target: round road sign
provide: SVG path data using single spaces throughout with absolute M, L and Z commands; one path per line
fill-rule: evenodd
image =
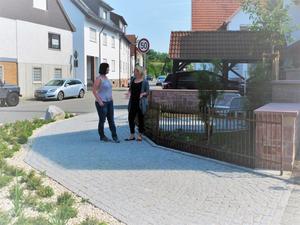
M 139 40 L 138 45 L 138 49 L 141 51 L 139 52 L 146 53 L 148 52 L 150 48 L 150 44 L 148 40 L 145 38 L 143 38 Z

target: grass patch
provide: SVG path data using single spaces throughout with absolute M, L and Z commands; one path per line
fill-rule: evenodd
M 54 195 L 54 191 L 53 188 L 52 188 L 49 186 L 42 186 L 38 187 L 37 191 L 37 195 L 43 198 L 48 198 L 53 196 Z
M 88 217 L 89 218 L 87 218 L 78 225 L 109 225 L 105 222 L 99 222 L 97 219 Z
M 57 205 L 60 206 L 72 206 L 75 202 L 75 200 L 72 195 L 67 192 L 62 193 L 60 196 L 57 197 Z
M 31 193 L 29 194 L 28 195 L 24 197 L 24 203 L 25 205 L 30 207 L 34 209 L 36 208 L 38 204 L 38 200 L 39 200 L 37 196 L 33 195 Z
M 13 177 L 5 175 L 0 175 L 0 189 L 6 186 L 12 181 Z
M 40 177 L 36 176 L 35 170 L 34 172 L 32 169 L 28 175 L 23 177 L 22 182 L 25 182 L 26 184 L 26 188 L 29 190 L 38 190 L 42 185 L 42 181 Z
M 14 206 L 13 210 L 14 216 L 18 217 L 22 212 L 24 208 L 24 198 L 23 189 L 19 186 L 21 185 L 17 184 L 13 186 L 9 192 L 9 198 L 11 199 Z
M 13 224 L 16 225 L 51 225 L 51 224 L 47 219 L 43 217 L 30 218 L 26 218 L 22 216 L 20 217 L 19 218 L 16 223 Z
M 10 218 L 8 214 L 0 211 L 0 224 L 3 225 L 8 225 L 10 222 Z
M 55 208 L 55 204 L 53 203 L 44 203 L 42 202 L 38 204 L 36 208 L 37 211 L 40 212 L 49 213 L 53 212 L 53 211 Z

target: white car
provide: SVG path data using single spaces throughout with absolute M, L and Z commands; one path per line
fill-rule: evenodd
M 86 87 L 80 80 L 76 79 L 53 79 L 43 86 L 35 91 L 34 95 L 36 99 L 40 99 L 44 100 L 49 99 L 56 99 L 60 101 L 62 101 L 64 98 L 73 97 L 83 98 L 85 94 L 86 90 Z

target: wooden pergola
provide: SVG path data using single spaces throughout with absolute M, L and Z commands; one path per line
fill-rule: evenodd
M 271 48 L 269 43 L 263 39 L 261 33 L 248 31 L 192 31 L 190 32 L 172 32 L 171 37 L 169 51 L 170 58 L 173 60 L 173 74 L 184 69 L 188 65 L 192 63 L 214 63 L 222 72 L 223 76 L 228 78 L 229 70 L 244 80 L 244 77 L 233 69 L 237 64 L 244 63 L 256 63 L 263 60 L 264 55 L 270 53 Z

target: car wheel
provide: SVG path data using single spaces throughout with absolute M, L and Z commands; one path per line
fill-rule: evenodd
M 79 93 L 78 98 L 83 98 L 85 94 L 85 92 L 82 88 Z
M 8 106 L 15 106 L 19 104 L 19 95 L 17 93 L 13 92 L 14 93 L 9 93 L 6 99 L 6 102 Z
M 62 101 L 64 98 L 64 93 L 61 91 L 60 91 L 57 96 L 57 100 L 60 101 Z

